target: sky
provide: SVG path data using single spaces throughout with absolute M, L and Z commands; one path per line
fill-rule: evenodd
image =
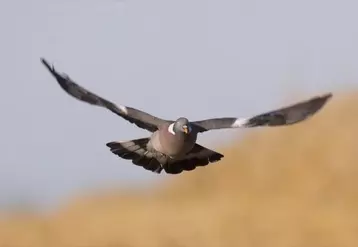
M 40 62 L 40 57 L 46 58 L 59 71 L 67 74 L 78 83 L 93 92 L 116 103 L 137 108 L 167 119 L 175 119 L 183 115 L 193 120 L 217 117 L 239 117 L 252 115 L 279 107 L 284 103 L 293 103 L 297 98 L 289 100 L 290 94 L 298 94 L 305 98 L 330 91 L 334 93 L 354 89 L 358 86 L 358 17 L 356 13 L 358 2 L 353 0 L 270 0 L 184 0 L 178 1 L 156 0 L 30 0 L 2 0 L 0 4 L 0 22 L 1 32 L 0 51 L 1 81 L 0 86 L 1 136 L 0 147 L 3 153 L 0 157 L 0 209 L 11 209 L 22 202 L 38 208 L 54 207 L 74 195 L 102 188 L 121 188 L 125 186 L 143 186 L 169 176 L 164 174 L 159 176 L 136 166 L 112 154 L 104 144 L 110 141 L 128 140 L 148 136 L 150 132 L 140 129 L 103 108 L 88 105 L 66 95 Z M 214 148 L 226 143 L 247 130 L 236 129 L 207 132 L 199 137 L 199 143 L 210 148 Z

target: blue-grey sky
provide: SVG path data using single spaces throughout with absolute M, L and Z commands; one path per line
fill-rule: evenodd
M 179 1 L 157 0 L 101 0 L 5 0 L 0 2 L 1 56 L 0 108 L 1 112 L 0 205 L 5 206 L 15 202 L 27 201 L 40 206 L 54 205 L 72 195 L 97 188 L 139 184 L 156 180 L 162 177 L 139 168 L 113 155 L 104 144 L 109 141 L 132 139 L 148 135 L 148 131 L 142 130 L 104 109 L 88 105 L 66 95 L 40 63 L 39 58 L 43 56 L 60 71 L 68 74 L 81 85 L 114 102 L 138 108 L 161 117 L 174 119 L 182 115 L 195 120 L 212 117 L 252 115 L 281 106 L 281 102 L 287 99 L 288 93 L 295 92 L 308 96 L 329 91 L 346 90 L 357 86 L 358 72 L 358 2 L 353 0 L 270 0 L 183 0 Z M 240 133 L 244 130 L 227 130 L 204 133 L 198 142 L 212 148 L 229 141 L 233 134 Z

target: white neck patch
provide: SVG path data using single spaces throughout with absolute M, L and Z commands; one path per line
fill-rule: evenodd
M 175 135 L 174 128 L 174 123 L 173 123 L 169 125 L 168 130 L 171 134 Z

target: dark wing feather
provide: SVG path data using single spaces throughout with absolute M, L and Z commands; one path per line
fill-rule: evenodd
M 327 102 L 332 96 L 331 92 L 326 94 L 319 96 L 314 97 L 307 100 L 303 101 L 278 109 L 260 114 L 251 117 L 245 118 L 218 118 L 192 122 L 193 127 L 197 132 L 202 132 L 215 129 L 232 128 L 245 128 L 263 126 L 276 126 L 291 125 L 302 121 L 307 119 L 317 113 Z
M 147 170 L 157 173 L 161 173 L 162 169 L 160 162 L 157 158 L 155 154 L 148 152 L 147 147 L 147 143 L 149 142 L 149 138 L 141 138 L 135 140 L 120 142 L 113 141 L 106 144 L 107 147 L 109 147 L 111 152 L 116 155 L 122 158 L 127 160 L 131 160 L 134 165 L 141 166 Z
M 56 79 L 60 86 L 70 95 L 76 98 L 81 101 L 86 102 L 92 105 L 100 106 L 106 108 L 116 114 L 139 127 L 147 130 L 153 132 L 157 130 L 159 125 L 160 125 L 165 123 L 169 121 L 158 118 L 147 113 L 134 108 L 129 107 L 120 105 L 116 105 L 113 103 L 93 93 L 82 87 L 73 81 L 68 75 L 64 74 L 59 74 L 54 68 L 54 66 L 50 66 L 48 62 L 45 59 L 41 58 L 41 61 L 44 65 Z

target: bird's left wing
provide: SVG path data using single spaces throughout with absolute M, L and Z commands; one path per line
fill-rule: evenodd
M 112 112 L 116 114 L 139 127 L 147 130 L 153 132 L 157 130 L 161 124 L 164 124 L 172 121 L 168 121 L 151 115 L 147 113 L 140 110 L 134 108 L 121 105 L 117 105 L 97 95 L 82 87 L 76 83 L 67 75 L 58 73 L 45 59 L 41 58 L 41 61 L 44 65 L 55 78 L 63 90 L 73 97 L 79 100 L 90 104 L 95 105 L 106 108 Z
M 263 113 L 253 116 L 245 118 L 235 118 L 231 117 L 223 118 L 216 118 L 192 122 L 193 128 L 198 132 L 202 132 L 215 129 L 234 128 L 246 128 L 264 126 L 276 126 L 291 125 L 302 121 L 307 119 L 312 116 L 320 110 L 327 102 L 332 96 L 332 93 L 327 93 L 320 96 L 313 97 L 307 100 L 303 101 L 278 109 Z

